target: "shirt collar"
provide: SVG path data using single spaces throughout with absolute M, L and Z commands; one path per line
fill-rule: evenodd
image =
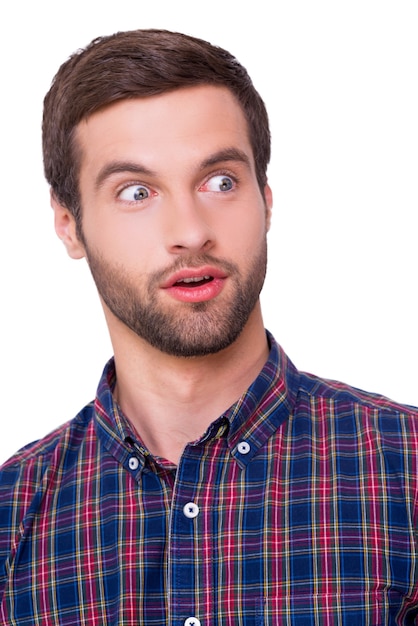
M 257 378 L 235 403 L 221 416 L 213 422 L 199 441 L 195 445 L 211 438 L 226 437 L 232 454 L 241 467 L 247 465 L 257 452 L 284 421 L 288 419 L 295 403 L 299 384 L 299 373 L 269 332 L 267 330 L 267 337 L 270 347 L 269 357 Z M 106 364 L 100 381 L 95 401 L 95 417 L 98 436 L 106 448 L 120 463 L 129 467 L 129 461 L 134 448 L 142 466 L 150 454 L 138 439 L 128 420 L 120 410 L 112 395 L 116 380 L 114 358 Z M 242 453 L 242 442 L 249 444 L 249 451 Z
M 234 457 L 241 466 L 247 465 L 280 425 L 289 418 L 295 404 L 299 386 L 299 373 L 282 349 L 276 342 L 271 334 L 267 331 L 267 337 L 270 347 L 269 357 L 259 375 L 247 390 L 225 414 L 230 422 L 230 427 L 228 435 L 228 442 Z M 249 451 L 240 452 L 242 442 L 249 444 Z

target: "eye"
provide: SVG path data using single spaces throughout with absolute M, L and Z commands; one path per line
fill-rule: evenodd
M 119 198 L 125 201 L 132 202 L 138 202 L 142 201 L 146 199 L 150 196 L 150 192 L 148 188 L 142 185 L 135 184 L 137 185 L 130 185 L 124 188 L 119 194 Z
M 203 191 L 218 192 L 227 192 L 232 190 L 235 186 L 235 182 L 230 176 L 224 175 L 215 175 L 207 180 L 202 189 Z

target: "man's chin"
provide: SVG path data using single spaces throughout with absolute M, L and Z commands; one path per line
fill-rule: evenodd
M 185 337 L 184 333 L 160 333 L 157 335 L 143 334 L 139 335 L 152 346 L 161 352 L 179 358 L 190 358 L 205 357 L 211 355 L 217 354 L 226 349 L 234 343 L 242 331 L 242 328 L 235 328 L 221 334 L 217 333 L 214 335 L 208 330 L 205 335 L 201 335 L 192 337 L 189 332 Z

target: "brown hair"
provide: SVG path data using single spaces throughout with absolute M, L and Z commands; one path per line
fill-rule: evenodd
M 230 53 L 203 40 L 182 34 L 163 30 L 150 29 L 122 32 L 95 39 L 84 49 L 77 51 L 60 67 L 44 100 L 43 129 L 43 147 L 45 175 L 57 200 L 72 212 L 81 228 L 81 210 L 78 185 L 80 155 L 74 140 L 75 129 L 79 122 L 106 105 L 123 99 L 152 96 L 183 87 L 202 84 L 213 84 L 227 87 L 235 95 L 243 110 L 248 124 L 249 134 L 254 156 L 258 183 L 263 193 L 266 182 L 266 171 L 270 156 L 270 132 L 266 109 L 246 70 Z

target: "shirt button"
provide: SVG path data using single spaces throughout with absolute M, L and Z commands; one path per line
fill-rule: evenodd
M 199 506 L 192 502 L 188 502 L 183 508 L 183 512 L 186 517 L 192 519 L 198 516 L 199 512 Z M 196 624 L 196 626 L 201 623 L 197 619 Z M 190 623 L 186 621 L 185 623 L 190 624 L 190 626 L 192 626 L 192 622 L 190 622 Z M 196 619 L 194 618 L 188 618 L 191 619 Z
M 129 467 L 131 470 L 135 470 L 138 468 L 139 464 L 139 462 L 137 458 L 135 457 L 130 457 L 129 462 Z
M 244 454 L 244 455 L 249 453 L 251 448 L 249 443 L 245 441 L 243 441 L 238 444 L 237 449 L 239 453 Z
M 184 623 L 184 626 L 201 626 L 201 621 L 194 617 L 190 617 L 186 619 Z

